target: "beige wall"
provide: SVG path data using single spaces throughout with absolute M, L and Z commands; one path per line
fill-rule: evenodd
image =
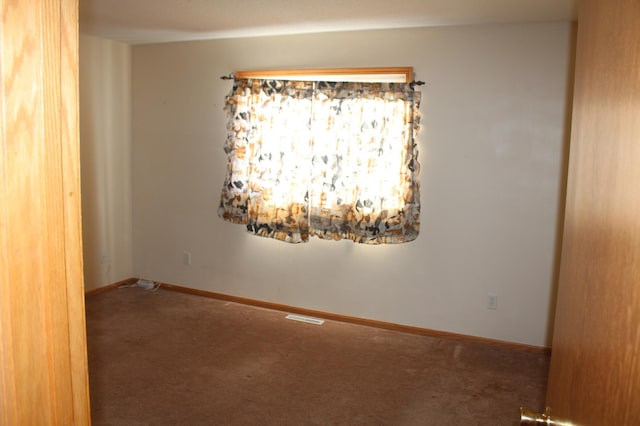
M 128 45 L 86 36 L 80 36 L 80 130 L 83 230 L 83 243 L 85 286 L 88 290 L 109 284 L 133 276 L 132 240 L 131 177 L 131 49 Z
M 558 227 L 563 190 L 573 29 L 570 23 L 453 27 L 220 40 L 132 46 L 133 236 L 134 275 L 189 287 L 352 316 L 542 346 L 549 345 L 550 307 L 556 274 Z M 419 140 L 421 165 L 422 232 L 416 241 L 405 245 L 368 246 L 314 239 L 307 245 L 291 245 L 246 234 L 242 227 L 224 222 L 215 215 L 226 164 L 222 147 L 225 135 L 224 97 L 232 84 L 219 78 L 235 70 L 319 67 L 400 66 L 414 66 L 417 78 L 423 80 L 423 125 Z M 498 295 L 498 310 L 486 310 L 488 293 Z M 183 251 L 192 252 L 192 265 L 183 265 Z

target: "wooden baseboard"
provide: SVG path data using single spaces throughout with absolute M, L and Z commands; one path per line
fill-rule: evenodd
M 138 281 L 138 278 L 129 278 L 103 287 L 101 287 L 91 290 L 85 292 L 85 297 L 94 296 L 108 291 L 119 287 L 123 285 L 133 284 Z
M 227 301 L 270 309 L 331 320 L 392 330 L 408 333 L 458 341 L 468 343 L 475 343 L 522 352 L 550 355 L 551 348 L 517 343 L 447 332 L 428 329 L 419 327 L 404 325 L 325 312 L 309 309 L 229 295 L 185 287 L 167 283 L 155 282 L 163 288 L 168 290 Z M 131 278 L 86 293 L 87 296 L 99 294 L 126 284 L 137 282 L 138 278 Z

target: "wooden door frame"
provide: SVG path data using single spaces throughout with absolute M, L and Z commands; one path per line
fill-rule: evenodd
M 90 425 L 85 316 L 84 308 L 80 190 L 78 62 L 78 0 L 0 0 L 2 23 L 0 30 L 0 68 L 2 85 L 0 90 L 0 250 L 0 424 Z

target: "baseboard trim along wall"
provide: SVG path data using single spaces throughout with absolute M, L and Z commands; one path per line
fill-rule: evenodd
M 227 301 L 285 312 L 349 323 L 427 336 L 459 341 L 467 343 L 475 343 L 514 350 L 522 352 L 535 353 L 550 355 L 551 348 L 504 341 L 454 333 L 434 330 L 418 327 L 398 324 L 331 313 L 281 304 L 252 299 L 185 287 L 168 283 L 156 282 L 160 287 L 168 290 Z M 84 294 L 88 297 L 99 294 L 125 285 L 129 285 L 137 282 L 139 278 L 130 278 L 110 285 L 89 291 Z
M 124 280 L 116 282 L 112 284 L 94 289 L 85 291 L 85 298 L 103 293 L 119 287 L 125 285 L 130 285 L 135 283 L 139 280 L 136 278 L 129 278 Z

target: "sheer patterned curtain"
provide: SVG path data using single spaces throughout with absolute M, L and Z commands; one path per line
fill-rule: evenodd
M 415 134 L 418 128 L 420 93 L 414 91 L 411 83 L 376 83 L 320 82 L 241 79 L 235 81 L 231 93 L 227 96 L 225 109 L 228 116 L 228 134 L 224 149 L 228 157 L 227 171 L 218 214 L 225 220 L 245 225 L 249 232 L 293 243 L 308 241 L 310 235 L 332 240 L 347 239 L 366 244 L 399 243 L 415 240 L 419 231 L 419 188 L 416 178 L 419 171 Z

